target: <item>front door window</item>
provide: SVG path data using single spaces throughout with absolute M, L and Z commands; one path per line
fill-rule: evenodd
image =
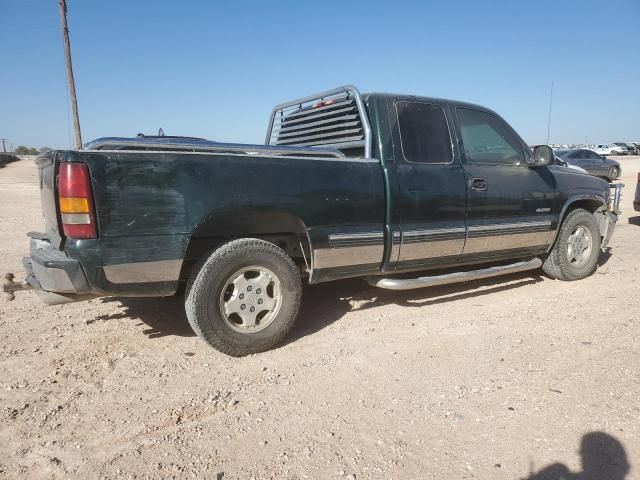
M 524 150 L 521 142 L 505 122 L 496 116 L 486 112 L 467 108 L 456 108 L 464 149 L 465 158 L 467 163 L 482 163 L 516 165 L 524 163 Z

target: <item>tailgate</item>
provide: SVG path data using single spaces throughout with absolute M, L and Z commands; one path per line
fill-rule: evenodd
M 59 219 L 57 207 L 57 192 L 56 190 L 58 166 L 62 156 L 62 152 L 50 151 L 36 159 L 36 164 L 38 168 L 38 172 L 41 203 L 45 224 L 45 232 L 53 247 L 57 249 L 61 249 L 61 243 L 62 239 L 59 227 Z

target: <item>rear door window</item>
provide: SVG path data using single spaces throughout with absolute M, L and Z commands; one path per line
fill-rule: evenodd
M 453 159 L 451 137 L 444 110 L 438 105 L 420 102 L 399 101 L 396 105 L 402 150 L 405 160 L 412 163 L 443 164 L 451 163 Z

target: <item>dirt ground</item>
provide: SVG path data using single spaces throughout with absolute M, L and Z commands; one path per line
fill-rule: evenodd
M 621 158 L 625 188 L 622 214 L 609 251 L 602 254 L 598 272 L 586 280 L 570 283 L 549 280 L 534 272 L 473 283 L 406 292 L 379 291 L 356 279 L 307 288 L 302 313 L 288 343 L 274 351 L 239 359 L 223 356 L 195 337 L 186 322 L 181 299 L 107 299 L 45 308 L 33 293 L 19 292 L 15 301 L 0 300 L 0 478 L 65 478 L 350 479 L 520 479 L 559 462 L 545 471 L 555 480 L 568 468 L 588 479 L 640 479 L 640 314 L 640 217 L 631 208 L 640 158 Z M 22 274 L 21 257 L 29 252 L 25 232 L 43 230 L 34 162 L 21 161 L 0 167 L 0 273 L 11 271 Z

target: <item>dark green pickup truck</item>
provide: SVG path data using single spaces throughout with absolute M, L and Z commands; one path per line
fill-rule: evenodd
M 617 217 L 606 181 L 551 164 L 553 153 L 547 145 L 531 149 L 503 119 L 489 109 L 461 102 L 396 94 L 360 94 L 356 88 L 348 86 L 278 105 L 271 115 L 265 145 L 230 144 L 183 137 L 102 138 L 88 144 L 80 151 L 51 151 L 37 159 L 46 231 L 31 234 L 31 254 L 25 260 L 26 280 L 18 284 L 9 273 L 3 289 L 11 295 L 17 290 L 33 288 L 48 304 L 105 296 L 171 296 L 186 284 L 185 301 L 187 317 L 196 333 L 217 349 L 235 356 L 270 349 L 284 338 L 298 314 L 303 285 L 359 276 L 366 277 L 369 283 L 381 288 L 406 289 L 462 281 L 539 268 L 555 279 L 578 280 L 595 272 L 599 251 L 611 237 Z

